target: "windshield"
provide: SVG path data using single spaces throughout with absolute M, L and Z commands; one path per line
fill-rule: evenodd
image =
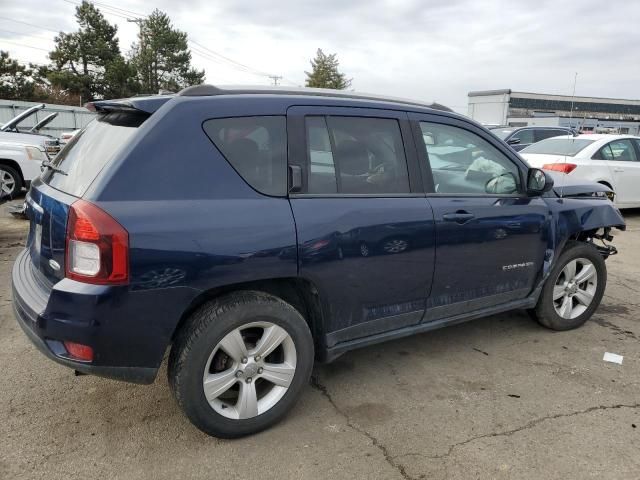
M 491 132 L 500 138 L 504 140 L 507 136 L 513 133 L 514 129 L 508 129 L 494 128 L 496 129 L 491 129 Z
M 528 153 L 535 154 L 546 154 L 555 155 L 574 156 L 595 141 L 583 139 L 561 137 L 563 138 L 550 138 L 531 145 L 519 152 L 522 154 Z
M 50 164 L 52 168 L 46 168 L 42 174 L 42 178 L 44 182 L 57 189 L 78 197 L 82 196 L 93 181 L 107 164 L 135 133 L 147 116 L 142 114 L 132 113 L 115 112 L 101 115 L 93 121 L 70 140 Z

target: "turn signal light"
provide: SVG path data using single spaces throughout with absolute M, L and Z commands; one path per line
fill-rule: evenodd
M 576 164 L 568 163 L 556 163 L 552 164 L 546 164 L 542 166 L 542 169 L 556 171 L 568 174 L 574 170 L 577 166 Z

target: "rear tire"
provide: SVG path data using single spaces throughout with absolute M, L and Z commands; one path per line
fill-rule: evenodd
M 593 314 L 600 304 L 606 286 L 607 276 L 605 261 L 596 248 L 589 244 L 581 242 L 572 242 L 567 245 L 550 274 L 543 288 L 541 295 L 535 308 L 532 312 L 534 317 L 539 323 L 548 328 L 560 331 L 574 329 L 584 324 Z
M 194 313 L 179 333 L 170 354 L 168 372 L 170 386 L 181 409 L 194 425 L 207 434 L 224 438 L 234 438 L 256 433 L 273 425 L 283 418 L 292 407 L 310 378 L 314 356 L 313 340 L 307 323 L 296 309 L 279 298 L 262 292 L 245 291 L 231 294 L 204 305 Z
M 20 175 L 14 168 L 4 165 L 0 165 L 0 197 L 5 198 L 14 198 L 21 192 L 23 185 L 22 177 Z

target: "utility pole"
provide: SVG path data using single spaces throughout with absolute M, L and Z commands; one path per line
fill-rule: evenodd
M 140 53 L 144 52 L 144 41 L 143 26 L 144 18 L 136 18 L 132 19 L 128 18 L 125 20 L 130 23 L 134 23 L 138 24 L 139 28 L 140 49 Z M 146 79 L 148 86 L 150 83 L 150 72 L 144 72 L 144 74 L 147 78 Z
M 279 85 L 279 79 L 280 81 L 283 77 L 282 76 L 274 75 L 269 75 L 269 78 L 272 79 L 274 87 Z

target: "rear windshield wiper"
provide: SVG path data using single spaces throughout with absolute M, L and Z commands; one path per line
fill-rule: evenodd
M 64 171 L 55 166 L 51 165 L 50 161 L 45 161 L 41 163 L 43 167 L 51 170 L 56 173 L 58 173 L 67 176 L 68 174 Z

